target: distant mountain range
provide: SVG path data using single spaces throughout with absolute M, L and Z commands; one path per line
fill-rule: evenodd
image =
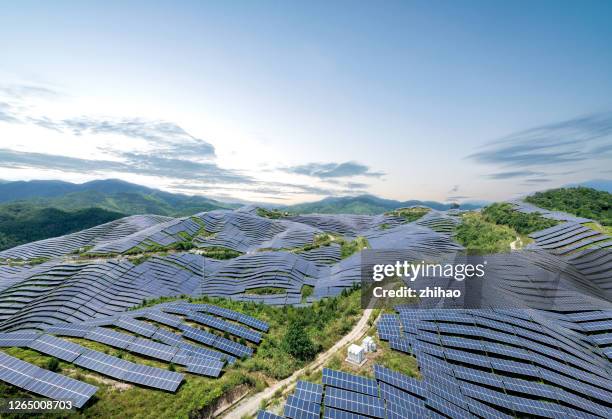
M 53 180 L 42 180 L 7 182 L 0 183 L 0 203 L 6 203 L 18 201 L 28 204 L 33 207 L 52 207 L 67 211 L 73 211 L 93 207 L 124 214 L 156 214 L 172 216 L 190 215 L 198 212 L 219 209 L 232 209 L 240 205 L 224 203 L 205 197 L 170 193 L 115 179 L 107 180 L 99 180 L 78 184 Z
M 610 193 L 612 193 L 612 180 L 607 179 L 597 179 L 593 180 L 587 181 L 581 183 L 569 185 L 567 186 L 582 186 Z
M 327 214 L 346 213 L 370 215 L 379 214 L 398 208 L 413 206 L 424 206 L 438 210 L 446 210 L 450 208 L 452 204 L 433 201 L 422 201 L 418 200 L 400 201 L 380 198 L 372 195 L 359 195 L 361 196 L 343 197 L 329 197 L 318 201 L 281 207 L 281 210 L 298 213 L 323 213 Z M 459 208 L 471 210 L 484 206 L 479 203 L 463 203 Z

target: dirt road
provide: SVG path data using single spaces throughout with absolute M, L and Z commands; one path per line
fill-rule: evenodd
M 346 345 L 357 340 L 363 336 L 370 327 L 367 323 L 373 309 L 365 309 L 363 315 L 353 329 L 333 346 L 325 352 L 320 354 L 315 360 L 303 368 L 295 372 L 289 377 L 260 392 L 245 398 L 240 401 L 228 411 L 220 413 L 227 418 L 241 418 L 247 415 L 254 415 L 259 408 L 261 401 L 271 398 L 276 391 L 284 387 L 289 387 L 295 383 L 300 375 L 302 375 L 306 370 L 311 371 L 315 371 L 322 368 L 325 363 L 339 350 Z

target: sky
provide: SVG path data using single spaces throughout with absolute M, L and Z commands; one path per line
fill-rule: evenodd
M 516 198 L 534 191 L 596 179 L 612 179 L 612 1 L 523 1 L 410 1 L 360 2 L 338 1 L 126 2 L 19 2 L 0 5 L 0 180 L 59 179 L 79 183 L 95 179 L 116 178 L 174 192 L 203 195 L 227 201 L 239 200 L 288 204 L 335 196 L 366 193 L 397 200 L 490 201 Z

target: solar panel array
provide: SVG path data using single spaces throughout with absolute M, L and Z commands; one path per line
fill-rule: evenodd
M 378 338 L 388 341 L 391 348 L 416 357 L 422 379 L 416 379 L 378 365 L 374 366 L 375 380 L 327 369 L 323 371 L 323 398 L 321 409 L 323 418 L 374 417 L 396 418 L 415 417 L 509 417 L 612 417 L 612 306 L 606 292 L 610 289 L 610 253 L 604 250 L 608 239 L 580 224 L 586 220 L 560 213 L 548 214 L 549 217 L 567 222 L 531 235 L 536 240 L 533 250 L 489 257 L 488 285 L 482 288 L 484 305 L 478 309 L 417 309 L 413 306 L 398 306 L 396 314 L 383 314 L 377 323 Z M 416 222 L 432 228 L 437 215 L 433 213 Z M 586 243 L 592 244 L 589 250 L 581 249 Z M 413 227 L 400 225 L 389 230 Z M 377 244 L 375 233 L 369 240 Z
M 66 255 L 83 248 L 125 237 L 171 219 L 172 218 L 156 215 L 135 215 L 116 220 L 78 232 L 62 236 L 24 244 L 4 251 L 0 251 L 0 259 L 24 260 L 45 257 L 54 257 Z
M 377 382 L 387 384 L 383 389 L 383 397 L 393 400 L 399 395 L 422 408 L 446 414 L 442 409 L 453 409 L 458 416 L 488 411 L 490 416 L 520 416 L 531 415 L 549 417 L 569 416 L 576 417 L 592 415 L 607 417 L 611 414 L 612 386 L 610 362 L 589 336 L 588 327 L 578 326 L 581 320 L 588 324 L 597 324 L 601 318 L 609 317 L 611 311 L 563 314 L 534 310 L 416 310 L 400 306 L 396 317 L 399 322 L 399 338 L 408 343 L 409 351 L 416 356 L 424 380 L 417 380 L 379 366 L 374 369 Z M 408 393 L 410 397 L 402 395 L 398 390 Z M 388 339 L 383 331 L 380 339 Z M 393 323 L 387 319 L 385 327 Z M 611 321 L 603 329 L 612 326 Z
M 314 293 L 305 302 L 336 295 L 359 282 L 359 256 L 342 260 L 339 244 L 333 244 L 304 251 L 302 247 L 312 244 L 315 237 L 326 232 L 344 235 L 348 241 L 358 236 L 366 237 L 374 248 L 390 248 L 400 246 L 414 246 L 421 251 L 436 253 L 459 248 L 452 241 L 445 228 L 439 229 L 439 225 L 452 225 L 457 217 L 432 211 L 422 220 L 429 228 L 412 223 L 406 225 L 400 217 L 383 215 L 373 216 L 347 215 L 305 215 L 273 220 L 258 216 L 253 209 L 203 212 L 190 217 L 132 216 L 73 234 L 17 247 L 0 253 L 0 330 L 15 330 L 29 326 L 62 322 L 75 322 L 120 312 L 145 300 L 166 296 L 193 295 L 209 295 L 276 305 L 302 305 L 301 289 L 306 285 L 315 287 Z M 151 257 L 138 265 L 112 256 L 126 253 L 145 252 L 152 248 L 174 245 L 187 240 L 203 249 L 212 247 L 230 249 L 247 254 L 231 260 L 216 260 L 195 253 L 185 252 Z M 50 261 L 34 266 L 2 266 L 3 258 L 25 260 L 50 256 Z M 75 262 L 69 259 L 80 259 L 74 252 L 107 258 L 106 262 L 80 260 Z M 257 289 L 270 287 L 284 289 L 282 294 L 258 294 Z M 82 300 L 77 297 L 85 290 L 89 290 Z
M 71 400 L 77 408 L 82 407 L 93 395 L 97 391 L 97 387 L 38 367 L 0 352 L 0 380 L 7 383 L 42 396 L 57 400 Z
M 180 301 L 127 312 L 118 315 L 103 317 L 78 323 L 64 323 L 47 326 L 44 334 L 37 332 L 16 332 L 0 333 L 0 347 L 26 347 L 75 365 L 123 381 L 162 390 L 175 392 L 183 379 L 183 374 L 132 362 L 88 348 L 52 335 L 76 337 L 101 343 L 105 345 L 163 362 L 184 366 L 189 373 L 213 377 L 219 377 L 226 362 L 234 362 L 237 358 L 253 355 L 253 348 L 199 328 L 187 325 L 184 320 L 199 320 L 204 324 L 237 337 L 249 338 L 253 343 L 260 343 L 262 332 L 268 330 L 268 324 L 255 318 L 227 309 L 207 304 L 191 304 Z M 24 384 L 11 378 L 0 378 L 25 390 L 52 397 L 55 393 L 45 387 L 45 381 L 52 375 L 44 376 L 37 372 L 36 376 L 42 383 Z M 23 370 L 37 367 L 24 365 L 19 360 L 18 364 Z M 207 345 L 189 344 L 184 338 Z M 132 332 L 128 333 L 107 328 L 109 326 Z M 63 381 L 66 377 L 60 376 L 54 379 L 68 383 L 73 381 Z M 240 324 L 247 324 L 260 330 L 256 331 Z M 161 325 L 173 327 L 175 332 L 165 329 Z M 217 317 L 203 313 L 216 313 Z M 83 402 L 91 396 L 92 392 Z

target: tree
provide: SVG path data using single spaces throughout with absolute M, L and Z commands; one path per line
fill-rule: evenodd
M 316 353 L 316 349 L 305 329 L 303 324 L 299 321 L 292 321 L 289 326 L 283 340 L 283 344 L 287 352 L 295 358 L 299 360 L 305 361 L 313 359 Z
M 53 357 L 48 360 L 46 366 L 47 369 L 53 372 L 55 372 L 59 371 L 59 362 L 57 358 Z

